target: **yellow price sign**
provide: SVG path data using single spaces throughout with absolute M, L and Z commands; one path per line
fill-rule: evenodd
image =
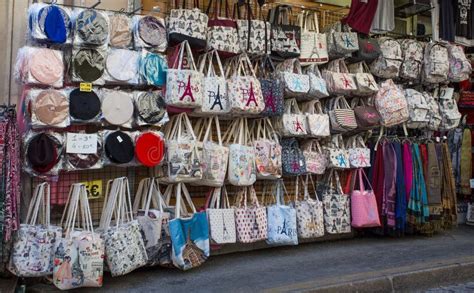
M 94 181 L 83 182 L 81 183 L 85 184 L 87 192 L 88 198 L 91 199 L 97 199 L 101 197 L 102 197 L 102 193 L 103 181 L 101 180 L 92 180 Z
M 92 83 L 80 83 L 80 91 L 83 92 L 91 92 L 92 90 Z

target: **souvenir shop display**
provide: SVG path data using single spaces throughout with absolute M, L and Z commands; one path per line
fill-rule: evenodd
M 288 137 L 292 136 L 299 137 L 308 135 L 307 126 L 307 118 L 305 114 L 301 112 L 297 103 L 296 99 L 292 98 L 293 99 L 285 99 L 285 111 L 282 116 L 278 117 L 274 119 L 274 123 L 276 128 L 283 137 Z
M 313 137 L 325 137 L 330 136 L 330 124 L 329 115 L 324 113 L 322 109 L 321 102 L 318 100 L 312 100 L 302 104 L 302 112 L 306 115 L 307 123 L 307 128 L 308 136 Z
M 270 40 L 271 50 L 271 54 L 273 58 L 280 60 L 295 58 L 299 57 L 301 52 L 299 45 L 301 41 L 301 30 L 300 26 L 291 23 L 292 9 L 290 5 L 279 5 L 269 11 L 268 16 L 268 20 L 271 25 L 271 36 Z
M 159 52 L 165 52 L 167 47 L 167 35 L 165 23 L 164 19 L 151 15 L 144 16 L 134 16 L 133 21 L 133 36 L 134 44 L 135 48 L 144 48 Z
M 129 48 L 132 44 L 132 19 L 128 15 L 121 13 L 114 13 L 109 15 L 109 46 L 117 48 Z
M 58 240 L 57 248 L 54 252 L 53 284 L 58 288 L 62 290 L 67 290 L 84 287 L 101 287 L 103 280 L 103 266 L 104 242 L 99 233 L 94 232 L 91 213 L 85 184 L 77 183 L 71 186 L 70 192 L 65 207 L 62 220 L 65 216 L 64 228 L 64 236 Z M 82 226 L 78 227 L 77 224 L 80 217 L 82 221 Z
M 198 1 L 193 1 L 193 9 L 186 9 L 186 1 L 184 1 L 180 7 L 179 0 L 174 1 L 174 9 L 171 9 L 167 23 L 167 29 L 169 46 L 175 46 L 187 40 L 192 47 L 198 49 L 204 49 L 206 45 L 208 22 L 208 16 L 200 11 Z
M 350 196 L 343 193 L 342 188 L 337 171 L 331 170 L 328 176 L 327 183 L 328 181 L 328 188 L 322 193 L 323 203 L 324 221 L 326 233 L 331 234 L 351 233 L 351 219 Z
M 237 30 L 237 22 L 230 17 L 229 1 L 214 0 L 209 0 L 206 14 L 209 16 L 207 32 L 207 48 L 217 50 L 219 54 L 222 58 L 226 58 L 234 56 L 240 53 L 240 47 L 239 38 Z M 211 6 L 213 6 L 213 10 L 212 15 L 210 12 Z M 222 13 L 223 8 L 225 11 L 225 16 L 223 17 Z
M 158 132 L 147 131 L 136 135 L 135 140 L 135 156 L 138 162 L 147 167 L 153 167 L 159 165 L 163 161 L 165 150 L 165 144 L 164 139 L 162 133 Z
M 327 44 L 328 52 L 330 59 L 342 58 L 355 52 L 359 50 L 358 37 L 356 32 L 351 32 L 349 27 L 345 25 L 341 24 L 341 22 L 337 22 L 325 28 L 325 33 L 327 37 Z
M 89 92 L 82 91 L 78 88 L 73 88 L 69 93 L 69 113 L 72 124 L 93 123 L 99 121 L 101 114 L 101 101 L 98 95 L 99 91 L 97 88 L 94 88 Z
M 299 61 L 296 57 L 295 59 L 288 59 L 279 64 L 276 68 L 280 73 L 281 79 L 284 85 L 285 97 L 293 97 L 297 98 L 300 97 L 304 98 L 307 93 L 309 92 L 310 88 L 309 80 L 309 76 L 303 73 Z
M 135 121 L 138 125 L 143 126 L 150 125 L 157 126 L 161 126 L 168 122 L 169 120 L 168 114 L 166 110 L 166 105 L 163 99 L 160 91 L 149 91 L 145 92 L 139 91 L 135 91 L 133 94 L 134 99 L 135 115 Z
M 279 142 L 279 138 L 269 118 L 255 120 L 252 126 L 252 135 L 254 135 L 253 143 L 255 151 L 255 159 L 256 163 L 257 179 L 263 180 L 266 179 L 271 180 L 280 178 L 282 175 L 282 159 L 281 161 L 282 150 Z
M 270 54 L 271 44 L 270 45 L 271 25 L 268 21 L 262 20 L 261 14 L 259 19 L 255 19 L 249 2 L 242 5 L 245 9 L 245 12 L 247 16 L 247 19 L 242 19 L 240 12 L 239 5 L 234 6 L 234 18 L 237 10 L 237 29 L 241 51 L 246 53 L 250 56 L 265 56 Z
M 265 105 L 265 109 L 261 113 L 262 116 L 273 117 L 282 115 L 284 111 L 284 84 L 281 79 L 276 77 L 276 69 L 273 62 L 269 56 L 265 55 L 257 61 L 257 63 L 255 66 L 255 71 L 261 86 L 262 93 L 264 100 Z
M 78 9 L 74 11 L 74 18 L 75 22 L 74 26 L 74 45 L 87 45 L 98 46 L 103 45 L 108 43 L 109 37 L 109 20 L 107 14 L 101 11 L 96 10 L 92 9 Z
M 296 178 L 295 197 L 294 205 L 296 210 L 297 220 L 297 225 L 298 237 L 302 239 L 315 238 L 324 236 L 325 233 L 324 228 L 323 203 L 319 200 L 313 179 L 311 175 L 305 175 L 304 181 L 301 176 Z M 310 181 L 313 188 L 314 198 L 312 198 L 310 192 L 309 193 L 308 181 Z M 299 181 L 301 181 L 303 186 L 303 199 L 300 198 L 300 189 Z
M 252 243 L 267 239 L 267 217 L 266 208 L 259 203 L 254 187 L 251 184 L 250 186 L 241 188 L 238 193 L 234 204 L 237 238 L 238 243 Z M 250 199 L 250 204 L 248 203 L 248 199 Z
M 103 77 L 106 83 L 117 84 L 138 84 L 139 80 L 138 76 L 139 62 L 140 54 L 135 51 L 124 49 L 110 49 L 107 54 L 105 64 L 106 70 L 104 70 L 104 75 Z
M 45 90 L 37 89 L 31 89 L 28 93 L 28 97 L 31 115 L 31 125 L 35 128 L 41 128 L 52 127 L 63 128 L 68 126 L 70 121 L 69 116 L 69 101 L 67 97 L 67 93 L 64 91 L 52 89 Z
M 301 28 L 301 54 L 299 58 L 300 63 L 304 66 L 308 65 L 317 64 L 323 64 L 328 62 L 329 60 L 327 49 L 327 41 L 326 34 L 319 32 L 319 23 L 318 19 L 317 12 L 313 12 L 303 11 L 302 13 L 298 14 L 299 24 Z
M 64 65 L 63 55 L 62 51 L 44 48 L 26 46 L 21 48 L 20 48 L 17 55 L 15 75 L 16 79 L 24 84 L 49 86 L 57 88 L 63 87 L 65 66 Z
M 329 93 L 333 95 L 339 95 L 337 94 L 345 95 L 349 95 L 357 90 L 357 86 L 354 74 L 349 73 L 349 72 L 343 58 L 330 61 L 327 67 L 323 72 L 322 75 L 326 83 L 327 88 Z
M 294 138 L 287 138 L 281 140 L 282 154 L 282 165 L 283 175 L 288 176 L 302 175 L 307 172 L 306 163 L 304 154 L 299 145 L 298 141 Z
M 353 93 L 354 95 L 359 96 L 369 96 L 377 93 L 379 89 L 377 84 L 373 76 L 370 72 L 370 70 L 366 63 L 364 61 L 349 65 L 349 70 L 353 75 L 357 85 L 357 89 Z
M 46 42 L 56 44 L 70 43 L 72 25 L 71 20 L 71 10 L 66 7 L 60 7 L 56 5 L 49 5 L 42 3 L 34 3 L 29 7 L 28 12 L 29 29 L 30 37 L 35 40 L 41 42 Z
M 378 39 L 381 50 L 381 54 L 375 61 L 370 64 L 371 73 L 378 77 L 388 79 L 392 79 L 397 78 L 400 74 L 400 68 L 403 60 L 402 53 L 402 49 L 400 43 L 394 39 L 389 37 L 382 37 Z
M 305 142 L 302 146 L 303 154 L 305 159 L 306 165 L 306 170 L 308 174 L 315 174 L 320 175 L 324 174 L 328 165 L 328 161 L 327 156 L 323 151 L 320 145 L 318 140 L 314 139 Z
M 310 65 L 305 68 L 304 73 L 309 76 L 309 83 L 310 89 L 309 87 L 308 95 L 309 97 L 318 98 L 324 98 L 329 96 L 328 90 L 327 87 L 326 82 L 323 78 L 319 69 L 318 66 L 313 64 L 314 65 Z
M 350 198 L 351 204 L 351 213 L 352 217 L 351 222 L 352 227 L 357 228 L 362 228 L 377 227 L 381 226 L 381 223 L 379 217 L 375 195 L 368 179 L 363 169 L 359 169 L 355 171 L 354 180 L 354 186 L 352 190 Z M 364 183 L 364 178 L 370 188 L 367 190 Z M 359 190 L 355 187 L 358 182 Z
M 424 47 L 423 43 L 413 39 L 405 39 L 400 42 L 403 58 L 403 60 L 400 69 L 400 77 L 406 80 L 414 81 L 418 81 L 421 76 L 424 54 Z
M 236 243 L 237 240 L 236 231 L 235 210 L 230 205 L 226 188 L 223 186 L 211 190 L 207 196 L 205 208 L 209 224 L 209 236 L 212 244 L 221 244 Z

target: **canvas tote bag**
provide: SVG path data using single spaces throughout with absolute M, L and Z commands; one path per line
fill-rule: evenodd
M 243 243 L 252 243 L 267 239 L 267 219 L 266 208 L 260 205 L 253 186 L 241 188 L 237 195 L 235 203 L 235 214 L 237 237 L 238 242 Z M 248 197 L 250 200 L 250 206 L 248 203 Z
M 280 117 L 274 119 L 276 127 L 281 135 L 284 137 L 300 137 L 308 135 L 307 126 L 307 122 L 306 115 L 301 112 L 295 98 L 285 100 L 285 110 L 284 114 Z
M 323 64 L 328 62 L 329 60 L 327 48 L 327 43 L 326 34 L 319 32 L 319 25 L 317 12 L 302 11 L 298 16 L 299 23 L 302 30 L 301 35 L 301 54 L 299 58 L 301 65 L 304 66 L 316 64 Z
M 255 154 L 257 175 L 257 179 L 267 179 L 271 180 L 280 178 L 282 175 L 282 161 L 281 156 L 282 150 L 280 145 L 278 136 L 273 127 L 269 118 L 254 120 L 252 127 L 252 131 L 255 135 L 253 142 L 255 150 Z
M 326 169 L 328 165 L 328 161 L 327 156 L 323 151 L 320 145 L 318 140 L 314 139 L 305 142 L 302 146 L 303 153 L 306 163 L 306 171 L 310 174 L 315 174 L 320 175 L 324 174 Z
M 228 0 L 210 0 L 206 12 L 210 17 L 208 21 L 207 40 L 207 48 L 217 50 L 222 58 L 226 58 L 234 56 L 240 52 L 240 46 L 237 28 L 237 22 L 230 17 L 230 12 Z M 225 10 L 225 17 L 222 17 L 222 2 L 224 2 Z M 210 14 L 210 8 L 214 1 L 214 8 L 212 14 Z
M 318 100 L 312 100 L 302 104 L 302 112 L 306 115 L 307 123 L 308 129 L 307 127 L 308 136 L 313 137 L 326 137 L 330 136 L 330 124 L 329 115 L 324 113 L 322 109 L 321 102 Z
M 186 9 L 187 5 L 186 0 L 183 0 L 181 6 L 179 5 L 178 0 L 175 0 L 174 5 L 174 9 L 171 9 L 170 14 L 167 20 L 167 28 L 169 45 L 174 46 L 184 41 L 188 41 L 193 48 L 200 49 L 204 49 L 206 45 L 207 34 L 208 16 L 199 10 L 199 1 L 193 0 L 193 9 Z
M 212 243 L 219 244 L 236 243 L 236 235 L 235 218 L 234 209 L 230 206 L 226 187 L 221 187 L 213 188 L 210 192 L 206 204 L 206 211 L 209 223 L 210 238 Z
M 381 225 L 376 198 L 374 192 L 366 175 L 363 169 L 359 169 L 355 171 L 353 183 L 354 185 L 352 189 L 351 198 L 351 208 L 352 220 L 351 225 L 355 228 L 361 228 L 380 227 Z M 368 184 L 370 188 L 369 190 L 366 190 L 364 183 L 364 178 Z M 359 180 L 359 189 L 354 188 L 357 181 L 357 176 Z
M 270 10 L 268 14 L 268 19 L 271 24 L 271 54 L 274 59 L 279 60 L 298 58 L 300 55 L 300 50 L 299 46 L 301 35 L 301 30 L 300 26 L 291 24 L 290 20 L 292 12 L 291 5 L 279 5 Z
M 318 66 L 313 64 L 314 65 L 310 65 L 305 68 L 304 73 L 308 75 L 309 77 L 310 88 L 308 93 L 308 97 L 313 98 L 324 98 L 329 96 L 329 93 L 327 87 L 326 82 L 323 78 L 319 69 Z
M 359 96 L 369 96 L 375 94 L 378 90 L 378 86 L 373 76 L 370 72 L 370 70 L 366 63 L 364 61 L 357 63 L 349 65 L 349 71 L 355 76 L 355 80 L 357 85 L 357 89 L 353 93 Z
M 242 19 L 238 2 L 234 6 L 234 18 L 237 11 L 237 24 L 240 47 L 242 52 L 246 52 L 250 56 L 255 56 L 270 55 L 270 41 L 271 27 L 270 23 L 262 19 L 261 7 L 259 10 L 260 12 L 260 19 L 255 19 L 252 13 L 252 9 L 249 2 L 242 4 L 248 19 Z
M 294 203 L 297 214 L 297 223 L 298 237 L 304 239 L 321 237 L 324 236 L 324 228 L 323 205 L 319 199 L 315 187 L 314 182 L 311 175 L 306 175 L 304 181 L 300 176 L 296 178 L 295 197 Z M 311 182 L 314 194 L 314 198 L 311 197 L 308 186 L 308 177 Z M 301 181 L 303 188 L 303 199 L 300 199 L 300 185 L 299 181 Z
M 343 58 L 337 59 L 330 62 L 326 70 L 324 70 L 322 75 L 326 82 L 327 88 L 330 94 L 335 95 L 341 94 L 342 95 L 349 95 L 357 90 L 357 86 L 354 74 L 349 73 L 349 72 Z
M 341 184 L 337 172 L 333 170 L 331 170 L 327 179 L 328 187 L 323 193 L 324 221 L 327 234 L 334 234 L 351 233 L 351 219 L 350 200 L 349 196 L 343 193 Z
M 343 139 L 341 135 L 336 135 L 332 137 L 330 146 L 326 148 L 328 156 L 329 168 L 340 169 L 347 169 L 351 167 L 349 162 L 350 158 L 349 151 L 345 147 Z
M 341 133 L 356 129 L 357 128 L 357 124 L 354 112 L 349 105 L 346 100 L 344 96 L 340 96 L 331 100 L 330 102 L 332 106 L 330 111 L 328 111 L 331 124 L 331 128 L 332 132 L 337 133 Z
M 353 137 L 348 141 L 348 145 L 350 145 L 349 152 L 349 160 L 351 168 L 366 168 L 371 166 L 370 161 L 370 149 L 366 145 L 361 135 L 356 135 L 358 136 Z
M 277 78 L 276 69 L 269 55 L 266 55 L 256 62 L 255 67 L 255 71 L 261 85 L 262 93 L 264 100 L 265 104 L 265 108 L 260 115 L 264 116 L 273 117 L 282 115 L 284 111 L 284 82 L 279 78 Z
M 303 73 L 298 58 L 290 59 L 284 61 L 277 66 L 277 70 L 279 70 L 281 79 L 284 84 L 285 97 L 297 97 L 305 98 L 304 96 L 308 93 L 310 89 L 309 76 Z

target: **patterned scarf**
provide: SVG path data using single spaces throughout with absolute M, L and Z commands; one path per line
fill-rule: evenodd
M 441 218 L 443 209 L 442 206 L 441 190 L 442 186 L 442 176 L 441 171 L 443 163 L 441 158 L 438 156 L 435 143 L 427 143 L 427 171 L 425 175 L 425 181 L 427 188 L 427 195 L 429 207 L 430 221 L 430 233 L 436 232 L 441 230 Z
M 460 193 L 464 195 L 471 195 L 471 190 L 469 181 L 472 175 L 472 151 L 471 130 L 467 127 L 464 131 L 462 141 L 461 151 L 460 174 Z
M 444 229 L 448 229 L 452 227 L 457 225 L 457 205 L 456 190 L 455 179 L 453 173 L 451 159 L 450 155 L 450 151 L 447 144 L 443 142 L 442 147 L 443 165 L 442 178 L 443 176 L 442 196 L 442 201 L 443 213 L 442 224 Z
M 412 147 L 413 167 L 414 173 L 412 188 L 410 195 L 410 199 L 408 205 L 407 211 L 408 215 L 408 222 L 411 232 L 423 231 L 426 227 L 426 225 L 429 221 L 429 210 L 425 182 L 423 174 L 423 168 L 419 146 L 418 144 L 413 144 Z

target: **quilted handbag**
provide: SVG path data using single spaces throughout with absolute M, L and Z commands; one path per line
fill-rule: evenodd
M 165 134 L 167 147 L 166 150 L 166 158 L 167 180 L 170 182 L 178 182 L 180 181 L 189 182 L 201 180 L 202 176 L 202 161 L 199 155 L 197 147 L 197 140 L 189 119 L 186 113 L 182 113 L 175 116 L 176 118 L 172 119 Z
M 328 160 L 327 156 L 323 151 L 317 139 L 313 139 L 305 142 L 302 146 L 303 153 L 305 160 L 307 173 L 320 175 L 324 174 L 326 169 L 328 165 Z
M 174 266 L 182 270 L 188 270 L 202 265 L 210 255 L 209 227 L 206 212 L 197 212 L 190 195 L 185 184 L 180 182 L 176 184 L 175 189 L 176 202 L 175 211 L 175 217 L 169 223 L 169 228 L 172 241 L 172 259 Z M 187 211 L 186 204 L 192 211 Z
M 355 189 L 355 185 L 352 189 L 351 196 L 351 211 L 352 219 L 351 223 L 352 227 L 357 228 L 362 228 L 381 227 L 381 222 L 379 216 L 377 203 L 375 195 L 373 189 L 370 185 L 370 182 L 367 177 L 363 169 L 359 169 L 355 171 L 354 185 L 356 184 L 358 176 L 359 189 Z M 369 190 L 366 190 L 364 183 L 364 178 L 370 188 Z
M 298 141 L 294 138 L 281 139 L 282 153 L 282 163 L 283 175 L 289 176 L 300 175 L 306 173 L 306 164 L 304 155 L 301 149 L 300 149 Z
M 298 245 L 298 240 L 296 210 L 293 206 L 287 205 L 285 202 L 284 190 L 286 192 L 284 185 L 283 179 L 278 179 L 272 191 L 275 195 L 276 200 L 275 204 L 267 206 L 267 244 L 272 245 Z
M 242 54 L 233 62 L 231 62 L 227 68 L 226 76 L 228 77 L 228 94 L 231 105 L 231 111 L 233 114 L 252 115 L 260 114 L 265 108 L 265 104 L 260 83 L 256 77 L 255 72 L 249 59 L 246 54 Z
M 200 107 L 202 103 L 203 91 L 202 83 L 203 81 L 203 75 L 196 67 L 192 54 L 191 48 L 188 42 L 185 41 L 180 44 L 177 56 L 174 60 L 173 66 L 167 69 L 166 90 L 165 101 L 168 106 L 171 106 L 185 108 L 193 108 Z M 189 69 L 183 69 L 183 59 L 186 51 L 186 61 L 189 65 Z
M 58 226 L 54 226 L 50 224 L 50 186 L 47 182 L 36 185 L 31 201 L 30 201 L 25 223 L 21 224 L 19 228 L 14 235 L 12 248 L 10 270 L 14 274 L 21 277 L 35 277 L 51 275 L 53 272 L 53 264 L 54 254 L 58 247 L 59 241 L 62 235 L 62 228 Z M 40 210 L 44 212 L 40 214 Z M 38 223 L 40 221 L 42 225 Z
M 255 136 L 253 143 L 255 150 L 255 154 L 257 175 L 257 179 L 279 179 L 282 175 L 281 147 L 278 136 L 273 127 L 270 120 L 267 118 L 254 120 L 252 127 L 253 132 Z
M 346 100 L 343 96 L 340 96 L 335 98 L 330 101 L 331 107 L 329 111 L 328 111 L 331 124 L 331 128 L 332 132 L 336 133 L 340 133 L 349 131 L 357 128 L 357 124 L 354 112 L 349 105 Z
M 281 79 L 284 83 L 285 97 L 303 97 L 309 92 L 310 88 L 309 80 L 309 76 L 303 73 L 299 62 L 297 58 L 293 59 L 289 59 L 284 61 L 277 66 L 277 68 L 280 72 Z
M 186 9 L 186 0 L 182 1 L 184 2 L 181 8 L 178 3 L 179 0 L 175 0 L 175 9 L 171 9 L 170 14 L 167 20 L 167 27 L 169 47 L 174 46 L 184 41 L 188 41 L 193 48 L 202 49 L 206 48 L 207 29 L 208 21 L 208 16 L 199 9 L 199 0 L 194 0 L 194 4 L 193 9 Z
M 274 59 L 281 60 L 294 58 L 298 58 L 300 55 L 300 50 L 299 46 L 301 39 L 301 29 L 299 26 L 291 24 L 290 20 L 292 12 L 291 6 L 287 5 L 279 5 L 270 10 L 268 14 L 268 20 L 271 24 L 271 54 Z
M 349 162 L 351 168 L 366 168 L 371 166 L 370 161 L 371 163 L 370 156 L 370 149 L 366 145 L 364 141 L 360 135 L 356 135 L 358 136 L 353 137 L 348 141 L 348 145 L 350 145 L 349 150 L 348 148 L 349 154 Z
M 301 201 L 299 194 L 299 184 L 298 182 L 300 177 L 297 177 L 296 188 L 296 199 L 294 204 L 297 212 L 297 223 L 298 237 L 304 239 L 321 237 L 324 236 L 324 228 L 323 203 L 319 199 L 317 194 L 312 176 L 306 174 L 305 181 L 301 180 L 303 184 L 303 198 Z M 309 178 L 313 187 L 314 194 L 314 198 L 311 197 L 308 186 L 308 178 Z
M 343 26 L 340 21 L 336 23 L 325 28 L 325 32 L 327 37 L 328 52 L 330 59 L 334 59 L 344 57 L 353 53 L 359 50 L 358 37 L 356 32 L 350 32 L 349 27 L 345 25 Z
M 319 24 L 317 14 L 316 12 L 302 11 L 298 16 L 300 26 L 302 30 L 301 35 L 301 54 L 299 58 L 301 65 L 305 66 L 310 65 L 327 63 L 329 60 L 327 48 L 327 41 L 326 34 L 319 32 Z
M 285 137 L 293 136 L 298 136 L 298 137 L 307 135 L 307 122 L 305 114 L 301 113 L 301 112 L 295 98 L 285 100 L 285 111 L 283 115 L 274 119 L 276 127 L 281 135 Z
M 225 186 L 221 187 L 213 188 L 209 194 L 206 204 L 206 211 L 209 223 L 209 230 L 211 243 L 218 244 L 236 243 L 236 230 L 235 213 L 234 209 L 230 207 L 228 196 Z
M 337 169 L 350 169 L 350 158 L 349 151 L 345 148 L 343 140 L 341 135 L 336 135 L 332 137 L 332 141 L 329 147 L 326 147 L 326 151 L 328 159 L 328 168 Z
M 165 211 L 166 205 L 160 190 L 158 178 L 144 178 L 139 183 L 132 209 L 135 216 L 140 225 L 140 230 L 145 246 L 148 258 L 147 266 L 155 266 L 160 264 L 166 244 L 165 238 L 167 226 L 170 219 L 170 213 Z
M 209 0 L 206 14 L 210 16 L 208 21 L 207 38 L 207 48 L 217 50 L 219 54 L 222 58 L 226 58 L 234 56 L 240 53 L 240 46 L 237 28 L 237 22 L 230 17 L 228 0 L 224 0 L 225 6 L 225 18 L 222 18 L 222 0 Z M 214 8 L 212 14 L 210 12 L 211 6 L 214 1 Z
M 321 106 L 321 102 L 318 100 L 314 100 L 306 102 L 302 105 L 302 112 L 306 115 L 307 123 L 307 128 L 308 136 L 313 137 L 325 137 L 330 136 L 330 128 L 329 115 L 324 113 Z
M 364 61 L 349 65 L 350 72 L 355 75 L 355 79 L 357 86 L 357 90 L 354 91 L 353 94 L 359 96 L 369 96 L 375 94 L 378 90 L 378 86 L 373 76 L 370 72 L 370 70 L 366 63 Z
M 269 55 L 265 55 L 255 66 L 255 71 L 261 85 L 262 93 L 264 100 L 265 104 L 265 108 L 261 114 L 263 116 L 271 117 L 283 115 L 284 111 L 284 83 L 280 79 L 275 77 L 275 68 L 271 59 Z
M 329 93 L 335 95 L 341 94 L 342 95 L 349 95 L 357 90 L 357 86 L 354 74 L 350 74 L 345 64 L 344 59 L 337 59 L 330 62 L 329 63 L 327 68 L 323 72 L 322 76 L 326 82 L 327 88 Z
M 373 38 L 359 34 L 358 38 L 359 50 L 352 53 L 352 57 L 349 58 L 350 62 L 359 62 L 364 61 L 369 64 L 379 57 L 381 53 L 381 50 L 377 40 Z
M 216 115 L 229 113 L 231 109 L 231 104 L 228 95 L 227 86 L 227 82 L 219 55 L 216 50 L 214 50 L 202 55 L 200 66 L 200 71 L 204 74 L 203 83 L 202 106 L 195 109 L 193 113 L 199 115 Z M 218 72 L 215 71 L 213 61 L 216 60 Z
M 237 195 L 235 205 L 235 214 L 237 237 L 237 241 L 241 243 L 253 243 L 259 241 L 266 240 L 267 236 L 267 217 L 266 208 L 260 205 L 253 186 L 241 188 Z M 248 196 L 250 199 L 250 206 L 248 203 Z
M 53 275 L 53 284 L 58 288 L 62 290 L 67 290 L 84 287 L 101 287 L 103 280 L 103 267 L 104 241 L 99 234 L 94 232 L 92 218 L 87 195 L 86 186 L 82 183 L 72 184 L 63 215 L 66 215 L 65 230 L 65 236 L 59 240 L 58 248 L 55 252 Z M 82 227 L 76 227 L 76 217 L 79 212 L 82 217 Z
M 246 11 L 247 19 L 242 19 L 240 14 L 239 5 L 236 3 L 234 7 L 234 19 L 236 10 L 237 12 L 237 24 L 240 47 L 241 51 L 246 53 L 250 56 L 255 56 L 270 55 L 270 44 L 271 26 L 269 22 L 259 19 L 255 19 L 252 13 L 252 9 L 249 2 L 248 2 L 243 5 Z
M 327 88 L 326 81 L 323 79 L 319 69 L 318 66 L 313 64 L 306 67 L 304 73 L 309 76 L 309 80 L 310 88 L 308 93 L 308 97 L 313 98 L 324 98 L 329 96 L 328 90 Z
M 124 275 L 138 268 L 146 265 L 148 260 L 145 245 L 142 238 L 138 221 L 133 219 L 130 193 L 128 180 L 125 176 L 108 181 L 105 203 L 101 216 L 99 228 L 102 232 L 102 237 L 105 241 L 105 254 L 107 264 L 112 276 L 119 276 Z M 115 218 L 115 224 L 111 225 L 112 218 Z
M 324 221 L 327 234 L 334 234 L 351 233 L 351 218 L 350 197 L 343 193 L 341 185 L 337 171 L 331 170 L 328 177 L 328 187 L 322 194 L 323 201 Z M 334 185 L 334 176 L 336 179 L 336 185 Z
M 251 144 L 247 119 L 245 118 L 234 119 L 224 136 L 224 140 L 229 148 L 229 157 L 227 177 L 230 184 L 237 186 L 248 186 L 253 184 L 256 180 L 255 150 L 253 145 Z
M 409 115 L 407 102 L 404 93 L 390 78 L 380 84 L 380 88 L 378 92 L 375 97 L 375 106 L 381 117 L 381 124 L 384 126 L 389 127 L 400 124 L 407 121 L 409 119 Z
M 379 43 L 381 50 L 382 54 L 374 61 L 370 65 L 371 72 L 376 76 L 382 78 L 395 78 L 399 76 L 400 67 L 402 63 L 402 52 L 400 44 L 397 40 L 387 37 L 379 37 Z
M 356 118 L 358 129 L 365 130 L 369 130 L 380 126 L 381 120 L 380 114 L 378 112 L 375 107 L 368 101 L 372 99 L 358 98 L 353 98 L 351 102 L 351 108 L 354 109 L 354 113 Z

